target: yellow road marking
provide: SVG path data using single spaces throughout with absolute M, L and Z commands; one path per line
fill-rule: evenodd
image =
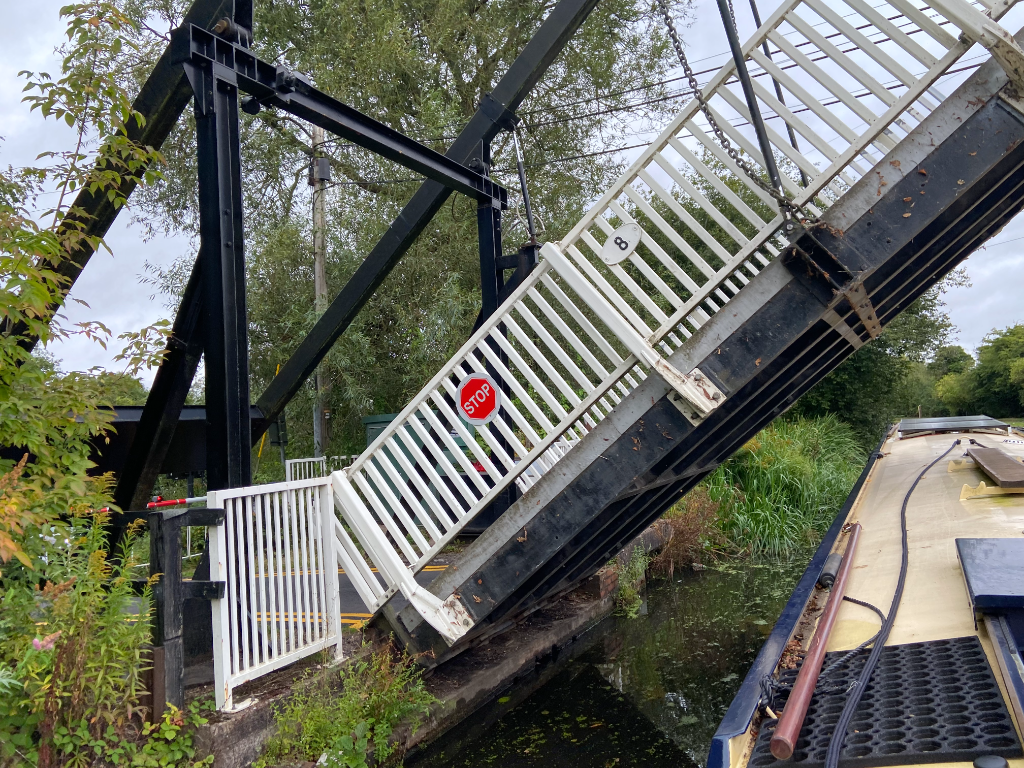
M 296 575 L 305 576 L 311 574 L 316 575 L 320 575 L 320 569 L 312 571 L 292 571 L 285 574 L 277 573 L 266 574 L 264 577 L 283 575 L 296 576 Z M 448 567 L 444 565 L 427 565 L 421 571 L 428 572 L 436 572 L 445 570 Z M 337 574 L 345 574 L 344 569 L 338 567 Z M 370 572 L 377 573 L 379 569 L 371 567 Z

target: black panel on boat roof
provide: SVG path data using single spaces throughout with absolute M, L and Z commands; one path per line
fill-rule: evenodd
M 955 543 L 973 606 L 978 610 L 1024 608 L 1024 538 L 956 538 Z
M 974 636 L 884 647 L 877 670 L 868 683 L 852 720 L 839 760 L 839 768 L 871 768 L 932 763 L 969 762 L 982 755 L 996 755 L 1016 759 L 1023 754 L 1012 720 L 978 637 Z M 765 720 L 756 740 L 747 768 L 819 768 L 824 765 L 828 747 L 850 688 L 862 671 L 867 656 L 862 654 L 838 668 L 829 682 L 814 694 L 792 758 L 778 761 L 770 752 L 770 742 L 777 720 Z M 781 671 L 779 681 L 784 687 L 792 687 L 799 669 Z M 825 667 L 844 655 L 845 651 L 826 653 Z
M 942 417 L 930 418 L 912 418 L 904 419 L 900 422 L 899 430 L 904 436 L 923 433 L 958 432 L 973 430 L 996 429 L 1005 430 L 1010 426 L 1006 423 L 984 415 L 975 416 Z

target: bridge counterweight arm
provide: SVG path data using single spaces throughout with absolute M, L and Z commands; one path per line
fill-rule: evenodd
M 303 76 L 284 67 L 260 60 L 246 48 L 194 25 L 185 25 L 174 31 L 171 44 L 174 59 L 185 66 L 195 88 L 199 82 L 191 68 L 212 69 L 213 77 L 232 84 L 254 97 L 260 106 L 279 108 L 339 136 L 476 199 L 489 200 L 497 207 L 505 208 L 508 191 L 485 176 L 358 111 L 314 87 Z

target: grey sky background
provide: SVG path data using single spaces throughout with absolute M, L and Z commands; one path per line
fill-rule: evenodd
M 45 150 L 72 148 L 74 135 L 63 123 L 43 119 L 21 102 L 24 80 L 18 77 L 19 70 L 59 72 L 59 60 L 53 51 L 62 41 L 64 27 L 57 15 L 64 0 L 37 0 L 31 3 L 0 0 L 4 22 L 0 29 L 0 137 L 0 164 L 19 166 L 32 164 L 37 154 Z M 139 228 L 130 226 L 128 213 L 122 213 L 106 239 L 114 255 L 102 251 L 94 256 L 72 291 L 72 297 L 89 303 L 89 309 L 70 301 L 65 312 L 70 323 L 88 319 L 102 321 L 114 334 L 137 329 L 171 315 L 162 296 L 153 296 L 153 288 L 142 283 L 145 261 L 166 266 L 191 249 L 186 238 L 160 238 L 144 243 Z M 951 290 L 946 296 L 949 311 L 958 329 L 956 341 L 972 352 L 989 331 L 1024 321 L 1024 219 L 1018 217 L 965 263 L 973 286 Z M 695 4 L 695 22 L 684 34 L 690 58 L 701 59 L 701 68 L 724 62 L 727 48 L 714 0 L 699 0 Z M 50 351 L 61 361 L 64 370 L 84 370 L 94 366 L 117 368 L 112 362 L 116 341 L 108 352 L 93 343 L 78 339 L 52 345 Z M 754 32 L 754 25 L 746 2 L 736 0 L 741 39 Z M 1013 31 L 1024 21 L 1024 13 L 1015 9 L 1002 22 Z M 762 18 L 767 17 L 777 2 L 759 2 Z

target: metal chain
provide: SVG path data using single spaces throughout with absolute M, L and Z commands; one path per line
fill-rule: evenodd
M 732 0 L 727 0 L 728 9 L 733 26 L 738 32 L 738 25 L 736 20 L 735 13 Z
M 693 95 L 716 137 L 730 158 L 757 186 L 767 193 L 777 202 L 784 213 L 796 218 L 812 221 L 816 218 L 802 207 L 792 201 L 783 193 L 772 185 L 763 180 L 757 170 L 747 162 L 729 140 L 718 124 L 704 96 L 688 61 L 676 29 L 666 0 L 657 0 L 662 15 L 674 47 Z M 736 25 L 732 1 L 728 0 L 729 9 L 734 26 Z

